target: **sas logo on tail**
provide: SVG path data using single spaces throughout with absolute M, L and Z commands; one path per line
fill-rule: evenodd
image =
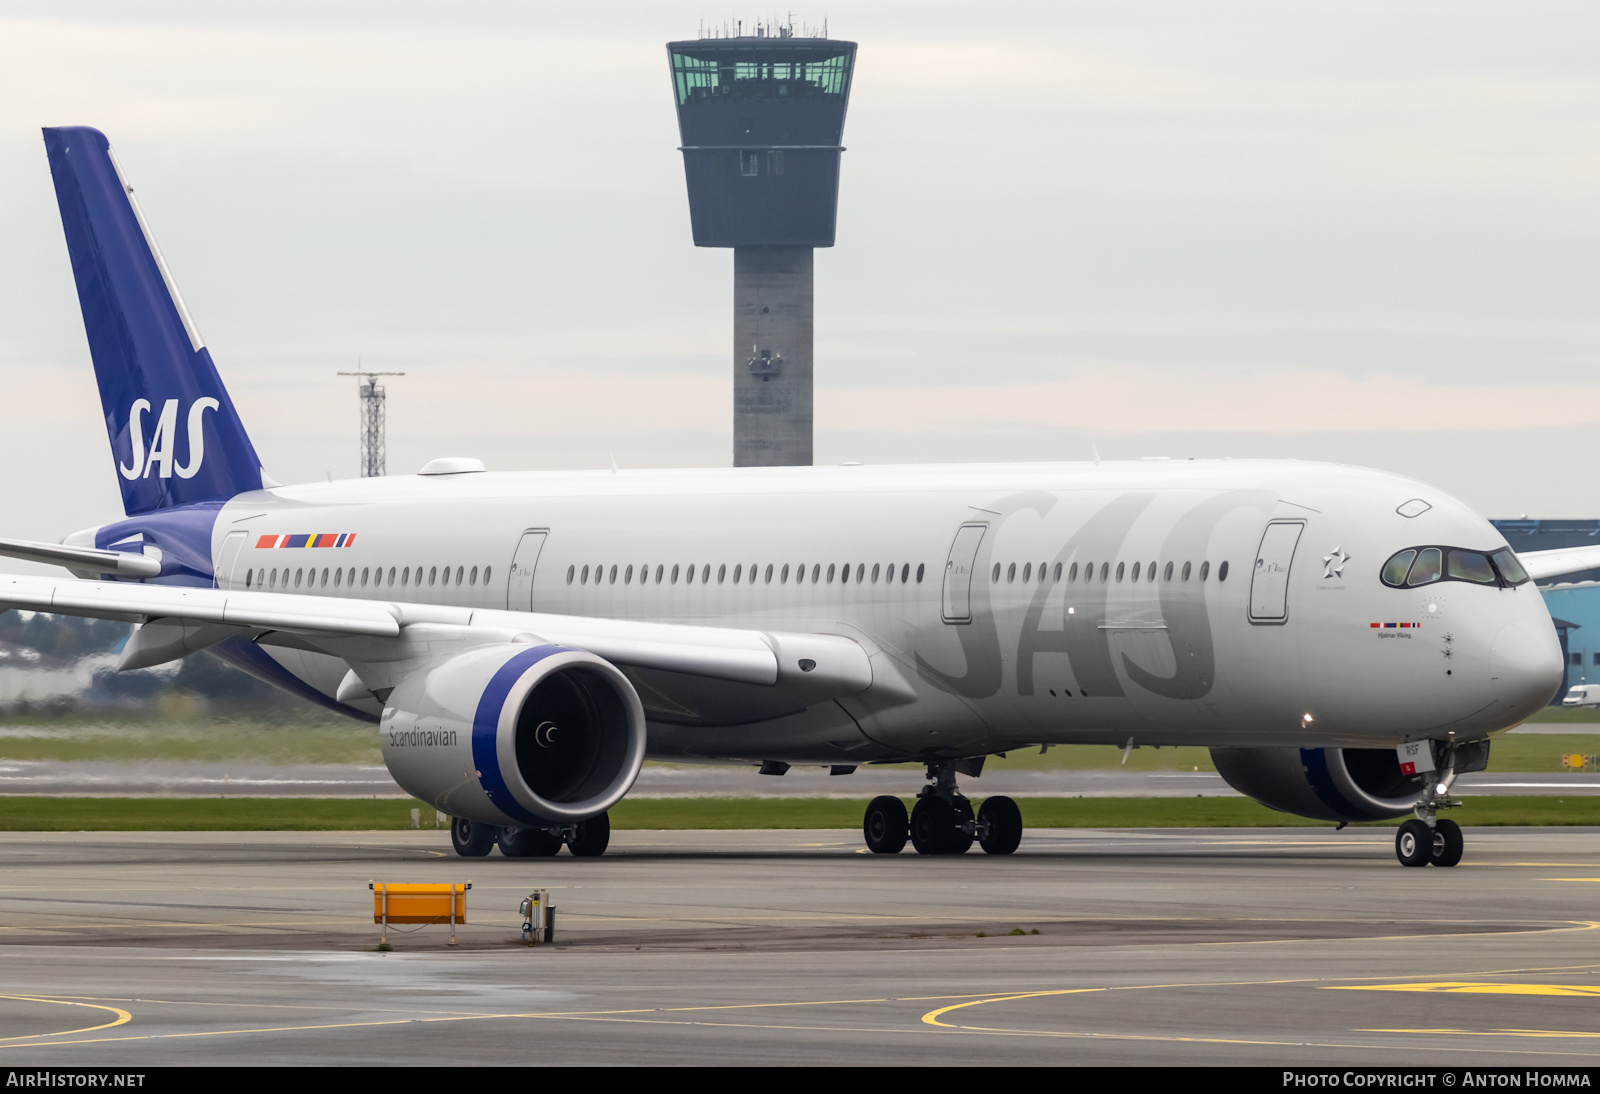
M 218 410 L 220 405 L 216 398 L 204 397 L 194 401 L 189 408 L 186 420 L 189 458 L 186 464 L 176 463 L 176 437 L 179 399 L 165 400 L 155 424 L 148 448 L 144 442 L 144 416 L 153 409 L 150 401 L 142 398 L 135 401 L 129 410 L 128 427 L 132 450 L 132 466 L 118 465 L 119 473 L 129 481 L 147 477 L 159 467 L 159 478 L 168 479 L 175 472 L 182 479 L 192 478 L 200 471 L 204 458 L 203 414 L 207 410 Z

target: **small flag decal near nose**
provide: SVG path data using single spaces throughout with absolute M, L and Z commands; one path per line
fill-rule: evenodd
M 1420 628 L 1420 622 L 1374 622 L 1369 624 L 1370 628 L 1377 629 L 1381 628 L 1386 629 L 1413 629 Z
M 255 547 L 259 549 L 284 548 L 340 548 L 353 546 L 356 533 L 320 533 L 315 534 L 263 535 L 259 537 Z

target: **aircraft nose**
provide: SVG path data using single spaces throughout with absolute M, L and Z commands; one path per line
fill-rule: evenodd
M 1564 665 L 1560 645 L 1553 627 L 1547 619 L 1530 617 L 1514 620 L 1501 627 L 1493 642 L 1489 663 L 1492 685 L 1500 701 L 1519 718 L 1527 717 L 1546 705 L 1564 680 Z

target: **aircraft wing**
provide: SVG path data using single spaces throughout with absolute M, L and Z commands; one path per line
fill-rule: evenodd
M 426 657 L 431 650 L 497 642 L 552 642 L 586 650 L 618 665 L 752 685 L 791 684 L 818 698 L 858 693 L 873 682 L 868 652 L 850 638 L 827 634 L 761 631 L 346 598 L 197 588 L 129 582 L 100 582 L 0 574 L 0 606 L 141 623 L 124 651 L 121 668 L 138 668 L 163 663 L 232 637 L 300 646 L 364 662 L 406 663 Z
M 1531 578 L 1539 580 L 1600 568 L 1600 545 L 1593 545 L 1531 552 L 1518 552 L 1517 557 Z

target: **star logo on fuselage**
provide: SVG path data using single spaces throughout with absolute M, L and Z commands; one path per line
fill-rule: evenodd
M 1351 557 L 1342 551 L 1342 547 L 1336 546 L 1333 553 L 1323 557 L 1324 571 L 1323 579 L 1342 578 L 1342 570 Z

